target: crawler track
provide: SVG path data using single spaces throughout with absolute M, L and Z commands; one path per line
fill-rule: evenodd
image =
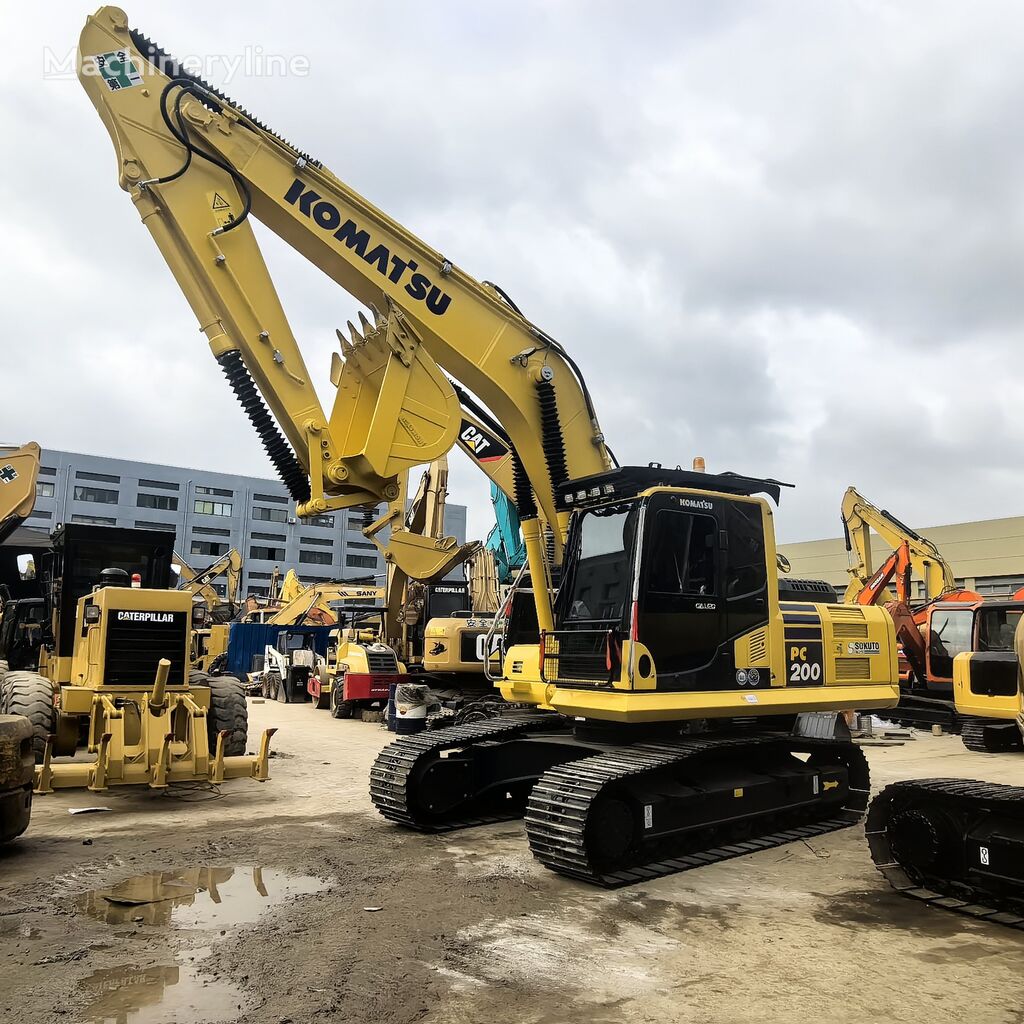
M 962 779 L 928 779 L 894 783 L 883 790 L 872 802 L 865 823 L 872 860 L 894 889 L 908 897 L 978 919 L 1024 930 L 1024 788 Z M 989 865 L 982 865 L 982 849 Z
M 522 806 L 515 806 L 486 813 L 452 814 L 441 817 L 431 814 L 418 798 L 416 783 L 418 773 L 443 754 L 485 742 L 510 740 L 532 732 L 565 728 L 564 720 L 553 714 L 527 714 L 511 716 L 440 729 L 404 737 L 385 747 L 375 760 L 370 772 L 370 794 L 373 804 L 384 817 L 410 828 L 425 832 L 441 832 L 522 817 Z
M 604 887 L 617 887 L 687 870 L 849 827 L 859 822 L 867 803 L 869 785 L 867 764 L 860 749 L 848 744 L 811 743 L 778 736 L 706 738 L 663 744 L 640 744 L 616 749 L 551 769 L 536 783 L 527 805 L 526 826 L 532 851 L 539 860 L 553 871 Z M 764 811 L 755 816 L 698 825 L 655 840 L 646 840 L 642 831 L 632 847 L 618 853 L 618 863 L 610 864 L 599 832 L 629 827 L 629 822 L 602 811 L 602 801 L 617 789 L 634 793 L 653 777 L 671 775 L 676 778 L 710 758 L 737 757 L 802 750 L 833 758 L 838 754 L 849 775 L 849 789 L 842 804 L 815 804 Z M 706 794 L 697 792 L 689 798 L 696 812 Z

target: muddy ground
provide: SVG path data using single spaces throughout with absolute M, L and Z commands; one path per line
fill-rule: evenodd
M 336 720 L 307 706 L 253 704 L 252 727 L 278 724 L 272 782 L 226 784 L 218 794 L 198 789 L 162 796 L 132 790 L 105 796 L 69 791 L 38 799 L 30 832 L 0 855 L 0 1020 L 33 1024 L 60 1022 L 270 1022 L 274 1024 L 449 1022 L 664 1022 L 856 1021 L 1024 1023 L 1024 934 L 928 908 L 890 893 L 872 868 L 861 830 L 853 829 L 615 892 L 597 891 L 562 879 L 534 865 L 518 823 L 495 825 L 437 838 L 407 833 L 378 819 L 367 797 L 367 772 L 374 755 L 391 736 L 373 724 Z M 968 755 L 956 738 L 919 735 L 904 746 L 867 749 L 876 786 L 898 778 L 949 775 L 1021 782 L 1024 757 Z M 107 806 L 110 812 L 72 816 L 69 808 Z

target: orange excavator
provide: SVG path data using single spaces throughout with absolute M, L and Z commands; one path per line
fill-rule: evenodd
M 1014 628 L 1024 609 L 1024 588 L 1007 599 L 991 599 L 957 585 L 953 568 L 934 544 L 883 509 L 879 509 L 850 486 L 843 498 L 842 515 L 846 544 L 852 562 L 845 602 L 861 606 L 882 604 L 893 619 L 900 648 L 901 697 L 899 706 L 886 715 L 894 720 L 916 725 L 940 724 L 962 735 L 965 744 L 972 750 L 1002 749 L 1005 739 L 998 727 L 980 720 L 970 709 L 957 705 L 953 660 L 960 654 L 1004 655 L 1013 652 Z M 870 533 L 873 529 L 893 550 L 877 570 L 873 570 Z M 923 592 L 915 603 L 910 587 L 915 576 L 923 580 Z M 1019 738 L 1011 728 L 1009 735 L 1015 744 Z M 895 598 L 889 588 L 895 586 Z

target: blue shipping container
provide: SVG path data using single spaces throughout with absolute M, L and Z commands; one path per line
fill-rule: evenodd
M 263 658 L 266 645 L 275 645 L 278 635 L 283 631 L 312 634 L 315 638 L 315 650 L 322 655 L 326 655 L 328 636 L 333 626 L 294 626 L 236 622 L 230 625 L 227 657 L 228 673 L 244 680 L 254 669 L 254 657 Z

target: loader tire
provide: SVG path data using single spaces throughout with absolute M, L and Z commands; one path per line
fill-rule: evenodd
M 4 711 L 6 701 L 4 680 L 9 671 L 8 662 L 4 660 L 0 660 L 0 714 L 6 713 Z
M 276 701 L 280 700 L 280 692 L 283 684 L 280 674 L 274 671 L 264 673 L 263 679 L 265 688 L 265 695 L 268 700 Z
M 4 692 L 5 706 L 1 709 L 4 713 L 23 716 L 31 722 L 33 734 L 32 745 L 36 763 L 42 762 L 47 738 L 55 732 L 56 722 L 52 685 L 49 680 L 35 672 L 25 671 L 7 672 L 4 678 Z
M 31 723 L 25 717 L 0 715 L 0 844 L 11 841 L 25 831 L 29 823 L 33 793 L 34 759 L 31 747 L 33 735 Z
M 224 756 L 240 756 L 246 753 L 248 730 L 248 714 L 246 698 L 241 681 L 231 676 L 204 676 L 201 684 L 210 688 L 210 707 L 207 717 L 208 737 L 211 755 L 215 753 L 218 734 L 222 731 L 227 731 L 231 734 L 225 738 Z

